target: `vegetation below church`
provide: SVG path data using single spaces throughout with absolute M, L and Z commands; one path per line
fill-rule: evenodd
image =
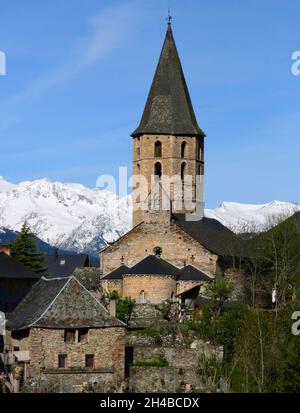
M 167 367 L 169 364 L 165 356 L 161 354 L 154 359 L 150 360 L 146 360 L 136 361 L 134 362 L 134 366 L 138 366 L 155 367 Z
M 188 328 L 198 335 L 214 344 L 224 346 L 224 359 L 222 365 L 215 363 L 201 367 L 204 372 L 210 371 L 210 375 L 224 377 L 230 383 L 232 392 L 300 392 L 300 336 L 292 335 L 292 314 L 296 311 L 300 311 L 300 237 L 299 214 L 283 222 L 271 230 L 259 236 L 255 241 L 251 241 L 251 257 L 243 263 L 243 268 L 246 273 L 245 298 L 229 308 L 224 307 L 224 296 L 225 284 L 219 291 L 215 282 L 210 289 L 211 296 L 216 300 L 213 304 L 205 308 L 202 315 L 188 323 Z M 271 297 L 272 293 L 276 300 L 272 305 Z M 228 284 L 228 293 L 231 288 Z

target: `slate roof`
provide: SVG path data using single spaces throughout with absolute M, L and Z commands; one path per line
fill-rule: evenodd
M 243 257 L 247 256 L 246 249 L 246 245 L 241 238 L 236 235 L 217 220 L 208 218 L 205 217 L 198 221 L 186 221 L 185 214 L 173 214 L 172 219 L 174 223 L 193 238 L 213 253 L 222 256 L 230 256 Z
M 151 134 L 194 135 L 205 136 L 204 132 L 198 126 L 187 86 L 178 53 L 172 31 L 171 25 L 169 25 L 161 54 L 144 111 L 140 125 L 132 134 L 133 137 L 143 134 Z
M 101 275 L 100 268 L 94 267 L 87 267 L 85 268 L 76 268 L 73 274 L 80 282 L 84 287 L 90 291 L 100 290 L 100 285 Z
M 25 266 L 14 258 L 5 254 L 6 253 L 0 253 L 0 278 L 24 279 L 37 279 L 41 278 L 41 275 L 36 273 L 29 268 Z
M 103 276 L 102 280 L 120 280 L 122 279 L 124 274 L 127 274 L 130 270 L 130 268 L 125 265 L 121 265 L 121 266 L 104 277 Z
M 211 278 L 206 274 L 201 271 L 190 265 L 188 265 L 181 269 L 177 278 L 179 281 L 183 281 L 188 280 L 188 281 L 193 280 L 198 281 L 202 281 L 206 282 L 211 281 Z
M 43 278 L 35 284 L 29 293 L 8 317 L 7 327 L 11 330 L 20 330 L 31 327 L 52 328 L 60 329 L 63 328 L 99 328 L 117 326 L 125 326 L 120 320 L 111 317 L 108 312 L 104 307 L 74 276 L 68 278 L 50 279 Z
M 177 276 L 180 270 L 176 267 L 164 260 L 153 255 L 149 255 L 130 269 L 126 274 L 135 275 L 143 274 L 156 275 L 170 275 Z
M 83 268 L 89 266 L 89 256 L 86 254 L 75 254 L 71 255 L 46 255 L 46 263 L 48 268 L 47 272 L 55 278 L 68 277 L 72 275 L 76 268 Z

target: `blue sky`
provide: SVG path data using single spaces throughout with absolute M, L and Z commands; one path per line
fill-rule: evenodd
M 0 0 L 0 49 L 7 55 L 7 76 L 0 76 L 0 174 L 12 182 L 42 178 L 67 182 L 79 182 L 92 188 L 100 174 L 117 174 L 119 165 L 131 167 L 131 132 L 138 126 L 165 35 L 168 3 L 171 7 L 174 34 L 200 127 L 206 132 L 206 205 L 214 208 L 222 201 L 262 203 L 277 199 L 287 201 L 300 201 L 299 181 L 300 171 L 300 77 L 291 75 L 292 52 L 300 49 L 300 2 L 296 0 L 271 0 L 244 2 L 233 0 L 198 1 L 194 0 L 89 0 L 85 2 L 81 0 Z

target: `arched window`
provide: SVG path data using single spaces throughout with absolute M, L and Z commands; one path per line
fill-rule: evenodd
M 186 145 L 187 144 L 185 140 L 183 143 L 182 141 L 181 148 L 181 158 L 185 158 L 186 146 Z
M 137 138 L 136 143 L 136 149 L 137 159 L 140 159 L 140 138 Z
M 198 175 L 200 176 L 204 174 L 203 171 L 204 173 L 204 168 L 202 164 L 199 164 L 198 167 Z
M 137 163 L 137 172 L 139 176 L 141 171 L 140 164 L 140 163 Z
M 162 145 L 160 141 L 156 141 L 154 147 L 154 157 L 161 157 L 162 155 Z
M 160 162 L 156 162 L 154 166 L 154 175 L 159 177 L 160 178 L 161 178 L 162 172 L 162 167 Z
M 139 299 L 140 297 L 140 304 L 145 304 L 145 291 L 143 290 L 141 290 L 140 295 Z
M 203 160 L 203 143 L 204 142 L 198 141 L 198 155 L 197 153 L 198 160 Z
M 186 164 L 184 161 L 181 165 L 181 179 L 183 182 L 185 174 L 186 170 Z

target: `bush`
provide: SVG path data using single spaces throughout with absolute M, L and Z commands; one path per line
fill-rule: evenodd
M 151 360 L 143 360 L 134 362 L 134 366 L 140 366 L 157 367 L 166 367 L 169 365 L 168 361 L 164 355 L 163 354 L 159 354 L 157 357 Z
M 117 300 L 116 311 L 117 317 L 122 321 L 127 324 L 129 323 L 130 319 L 135 307 L 136 307 L 136 301 L 129 298 L 125 298 L 127 299 L 121 299 Z

